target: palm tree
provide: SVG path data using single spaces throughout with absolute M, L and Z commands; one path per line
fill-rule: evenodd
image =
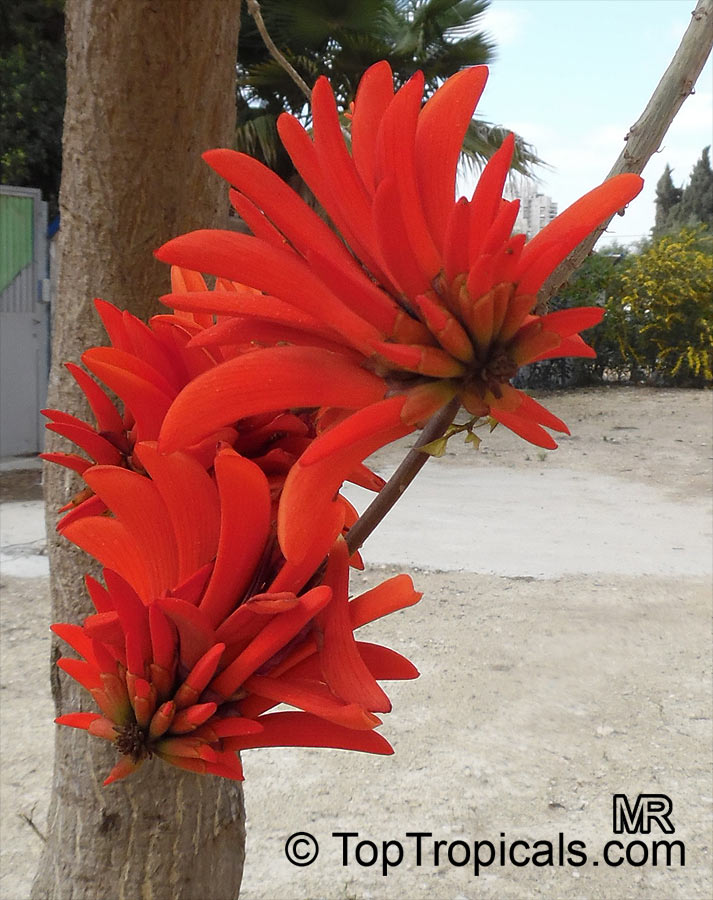
M 398 85 L 404 83 L 418 68 L 424 72 L 428 97 L 445 79 L 467 65 L 489 63 L 494 57 L 494 43 L 477 27 L 491 0 L 282 0 L 263 0 L 260 6 L 267 32 L 290 64 L 310 87 L 321 74 L 328 76 L 341 109 L 346 111 L 354 98 L 359 79 L 366 68 L 381 59 L 389 59 Z M 246 4 L 244 8 L 239 41 L 237 148 L 262 160 L 286 179 L 294 179 L 294 169 L 277 136 L 276 120 L 285 109 L 309 125 L 309 110 L 304 92 L 267 49 Z M 464 162 L 479 169 L 502 142 L 508 130 L 475 117 L 463 143 Z M 542 164 L 531 145 L 518 136 L 513 169 L 531 177 L 535 165 Z

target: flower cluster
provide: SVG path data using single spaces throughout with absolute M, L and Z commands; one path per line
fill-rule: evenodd
M 383 444 L 418 427 L 426 418 L 455 398 L 475 417 L 492 417 L 528 441 L 550 449 L 557 446 L 546 428 L 567 432 L 565 423 L 509 383 L 523 364 L 557 356 L 590 356 L 594 353 L 578 333 L 600 321 L 603 309 L 590 307 L 538 315 L 535 310 L 537 292 L 548 275 L 586 235 L 640 192 L 643 181 L 634 174 L 611 178 L 568 208 L 531 240 L 512 232 L 519 204 L 501 197 L 515 144 L 511 135 L 487 163 L 471 199 L 455 199 L 456 170 L 463 137 L 486 81 L 486 67 L 471 67 L 451 77 L 422 106 L 423 76 L 418 72 L 394 94 L 391 69 L 385 61 L 370 68 L 362 78 L 351 114 L 349 149 L 329 82 L 321 77 L 312 92 L 313 137 L 287 113 L 279 119 L 280 136 L 296 167 L 332 221 L 338 235 L 273 172 L 246 155 L 229 150 L 212 150 L 203 157 L 232 186 L 229 197 L 254 234 L 212 230 L 193 232 L 170 241 L 155 254 L 162 260 L 243 284 L 237 292 L 198 295 L 175 291 L 163 300 L 176 308 L 234 318 L 238 329 L 248 316 L 282 324 L 290 333 L 289 345 L 263 349 L 252 371 L 234 361 L 214 368 L 183 389 L 169 409 L 158 439 L 163 450 L 177 449 L 226 424 L 258 390 L 264 408 L 274 408 L 287 391 L 293 404 L 308 407 L 328 403 L 358 410 L 311 446 L 287 478 L 280 518 L 280 542 L 286 557 L 298 559 L 305 551 L 305 537 L 294 511 L 312 485 L 334 480 L 335 460 L 341 452 L 358 461 Z M 373 398 L 358 402 L 366 372 L 374 376 Z M 337 526 L 333 515 L 322 541 L 328 547 Z M 343 373 L 338 384 L 326 372 L 338 363 Z M 324 492 L 325 523 L 330 501 Z
M 193 378 L 230 358 L 241 359 L 248 349 L 240 339 L 216 349 L 203 336 L 213 318 L 188 313 L 154 317 L 148 325 L 102 301 L 96 302 L 112 345 L 86 350 L 81 361 L 120 400 L 121 409 L 104 388 L 78 366 L 67 364 L 95 414 L 95 426 L 56 410 L 46 410 L 50 429 L 73 441 L 83 453 L 47 453 L 42 456 L 82 474 L 86 487 L 65 507 L 57 529 L 102 564 L 104 585 L 87 576 L 87 586 L 96 610 L 82 625 L 58 624 L 52 629 L 82 657 L 60 659 L 59 666 L 91 693 L 100 711 L 62 714 L 56 721 L 113 742 L 121 756 L 105 783 L 127 776 L 151 756 L 190 771 L 243 778 L 238 751 L 263 746 L 327 746 L 382 754 L 392 752 L 388 742 L 374 730 L 391 704 L 377 680 L 410 679 L 419 674 L 410 662 L 388 648 L 355 640 L 354 629 L 420 599 L 408 576 L 397 576 L 355 599 L 348 599 L 349 563 L 359 565 L 358 553 L 350 559 L 345 541 L 339 535 L 326 556 L 320 544 L 296 566 L 283 558 L 274 535 L 277 504 L 287 473 L 316 436 L 344 413 L 335 409 L 282 410 L 243 416 L 182 451 L 159 453 L 156 439 L 169 404 Z M 377 491 L 384 482 L 361 464 L 344 476 Z M 174 268 L 173 285 L 206 289 L 199 275 Z M 344 522 L 351 523 L 356 514 L 344 498 L 338 500 Z M 291 705 L 295 711 L 268 712 L 279 703 Z M 309 506 L 302 512 L 308 528 L 312 519 Z
M 83 658 L 61 660 L 61 667 L 91 692 L 101 712 L 67 714 L 57 720 L 113 742 L 122 756 L 107 781 L 123 777 L 153 755 L 179 767 L 234 778 L 242 777 L 237 751 L 268 745 L 331 746 L 385 754 L 391 747 L 374 729 L 391 706 L 378 681 L 416 677 L 413 665 L 387 648 L 355 640 L 356 627 L 419 600 L 407 575 L 399 576 L 350 601 L 348 566 L 360 563 L 343 538 L 357 515 L 339 491 L 346 479 L 378 491 L 384 484 L 363 462 L 374 450 L 417 429 L 440 408 L 459 402 L 475 420 L 488 417 L 541 447 L 556 447 L 547 429 L 567 432 L 566 424 L 510 383 L 521 365 L 547 357 L 593 355 L 579 333 L 602 318 L 598 306 L 538 315 L 535 296 L 547 276 L 586 235 L 640 192 L 642 179 L 628 174 L 610 180 L 580 199 L 531 240 L 512 232 L 519 205 L 502 197 L 514 145 L 511 135 L 486 165 L 471 199 L 455 199 L 456 170 L 462 141 L 487 77 L 485 67 L 467 68 L 445 82 L 424 105 L 421 72 L 395 92 L 391 70 L 384 61 L 365 72 L 354 103 L 347 137 L 329 83 L 322 77 L 313 90 L 313 135 L 287 114 L 279 120 L 280 136 L 298 171 L 332 222 L 331 226 L 270 170 L 246 155 L 222 149 L 204 154 L 208 163 L 229 182 L 231 202 L 253 234 L 203 230 L 176 238 L 157 251 L 158 258 L 172 265 L 172 292 L 161 299 L 173 313 L 154 317 L 147 325 L 99 300 L 97 305 L 112 346 L 87 350 L 81 361 L 109 392 L 75 364 L 68 367 L 89 400 L 97 425 L 51 410 L 52 428 L 85 452 L 44 454 L 81 474 L 87 487 L 65 507 L 60 531 L 104 565 L 104 586 L 87 579 L 96 610 L 82 625 L 57 625 L 54 630 Z M 217 277 L 210 291 L 199 272 Z M 268 712 L 282 702 L 295 711 Z

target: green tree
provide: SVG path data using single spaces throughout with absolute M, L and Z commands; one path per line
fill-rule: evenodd
M 651 378 L 677 384 L 711 384 L 713 376 L 713 236 L 704 225 L 695 228 L 683 227 L 677 232 L 663 235 L 637 255 L 631 257 L 621 274 L 616 290 L 607 298 L 607 308 L 623 355 L 638 364 Z
M 653 233 L 657 236 L 663 234 L 666 230 L 671 213 L 680 203 L 683 193 L 683 189 L 674 185 L 672 178 L 672 171 L 670 165 L 666 164 L 664 171 L 656 186 L 655 207 L 656 205 L 655 222 Z
M 656 196 L 656 217 L 652 235 L 656 238 L 685 226 L 694 227 L 700 224 L 707 225 L 709 229 L 713 229 L 713 172 L 710 161 L 710 147 L 706 147 L 691 171 L 688 183 L 684 188 L 677 187 L 673 184 L 670 167 L 667 165 L 657 185 Z
M 17 2 L 4 1 L 0 6 L 0 179 L 2 183 L 40 188 L 50 205 L 50 216 L 56 212 L 61 168 L 61 142 L 65 87 L 64 0 L 24 0 Z
M 297 4 L 287 0 L 262 0 L 261 12 L 270 37 L 310 88 L 320 74 L 329 77 L 341 109 L 347 112 L 364 69 L 385 57 L 391 63 L 397 84 L 402 84 L 418 69 L 424 70 L 427 96 L 434 92 L 441 81 L 467 65 L 488 63 L 494 56 L 494 44 L 477 26 L 490 0 L 305 0 Z M 270 55 L 248 11 L 244 8 L 241 29 L 238 71 L 238 125 L 236 147 L 261 159 L 286 179 L 295 173 L 277 135 L 276 119 L 285 109 L 307 122 L 306 97 L 284 68 Z M 479 165 L 499 147 L 508 130 L 474 118 L 463 147 L 466 158 Z M 514 168 L 528 175 L 539 161 L 532 146 L 519 138 Z
M 681 225 L 694 226 L 700 223 L 707 225 L 709 229 L 713 229 L 713 170 L 711 166 L 709 153 L 710 147 L 703 148 L 700 158 L 693 167 L 688 184 L 683 191 L 677 217 Z

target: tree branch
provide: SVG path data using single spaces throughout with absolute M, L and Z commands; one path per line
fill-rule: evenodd
M 641 174 L 651 157 L 658 149 L 663 138 L 686 98 L 694 92 L 694 85 L 713 47 L 713 0 L 698 0 L 692 19 L 673 58 L 640 118 L 630 129 L 625 138 L 626 144 L 606 178 L 623 173 Z M 611 221 L 612 216 L 576 247 L 547 279 L 538 296 L 537 312 L 546 312 L 548 302 L 568 281 L 571 276 L 589 254 L 597 241 Z
M 419 448 L 442 436 L 452 422 L 460 407 L 460 400 L 457 396 L 447 405 L 433 415 L 424 428 L 417 443 L 409 452 L 386 484 L 365 511 L 350 529 L 345 540 L 351 554 L 358 550 L 394 505 L 428 460 L 430 455 Z
M 311 90 L 303 79 L 277 47 L 268 32 L 261 14 L 260 3 L 256 0 L 247 0 L 247 7 L 250 14 L 254 20 L 265 45 L 272 56 L 287 73 L 302 91 L 309 102 L 311 99 Z

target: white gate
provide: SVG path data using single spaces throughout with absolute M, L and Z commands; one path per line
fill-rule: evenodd
M 37 453 L 43 446 L 43 423 L 39 411 L 45 404 L 49 365 L 49 282 L 47 238 L 47 207 L 38 189 L 0 186 L 0 456 L 7 456 Z

